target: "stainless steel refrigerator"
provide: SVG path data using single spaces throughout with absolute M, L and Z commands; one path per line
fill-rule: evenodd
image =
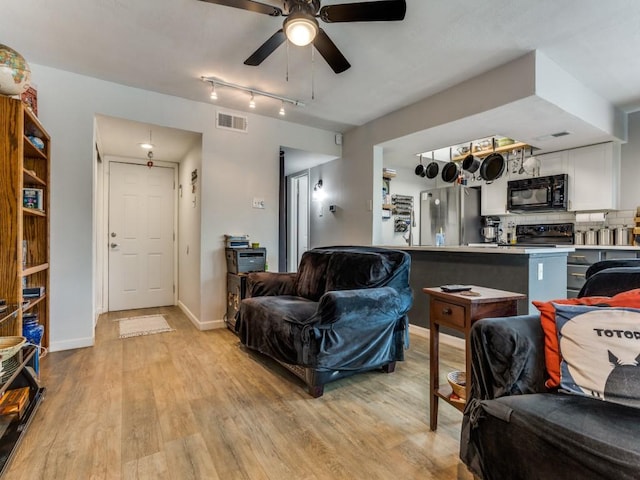
M 421 192 L 420 201 L 420 245 L 436 246 L 436 234 L 444 233 L 444 244 L 448 246 L 463 245 L 482 242 L 481 232 L 480 189 L 476 187 L 467 187 L 459 185 L 450 186 L 432 189 Z

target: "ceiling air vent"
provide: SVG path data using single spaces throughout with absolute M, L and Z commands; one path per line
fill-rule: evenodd
M 216 127 L 222 129 L 237 131 L 246 133 L 248 130 L 248 122 L 247 117 L 241 116 L 232 115 L 227 113 L 221 112 L 217 112 L 216 119 Z
M 558 138 L 564 136 L 570 135 L 570 132 L 566 131 L 561 131 L 563 132 L 559 132 L 551 134 L 552 137 Z

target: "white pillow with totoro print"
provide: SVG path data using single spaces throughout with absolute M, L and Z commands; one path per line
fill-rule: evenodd
M 640 408 L 640 309 L 610 307 L 578 306 L 556 304 L 556 320 L 560 350 L 562 357 L 560 391 L 589 396 L 604 400 Z

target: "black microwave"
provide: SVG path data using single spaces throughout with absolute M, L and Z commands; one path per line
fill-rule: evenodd
M 507 210 L 513 212 L 565 211 L 567 210 L 567 198 L 568 174 L 561 174 L 557 175 L 531 178 L 509 181 L 507 189 Z

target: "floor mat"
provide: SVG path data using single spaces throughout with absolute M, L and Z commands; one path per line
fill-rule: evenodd
M 174 329 L 170 327 L 163 315 L 148 315 L 146 316 L 132 317 L 119 320 L 119 325 L 120 333 L 119 338 L 126 338 L 174 331 Z

